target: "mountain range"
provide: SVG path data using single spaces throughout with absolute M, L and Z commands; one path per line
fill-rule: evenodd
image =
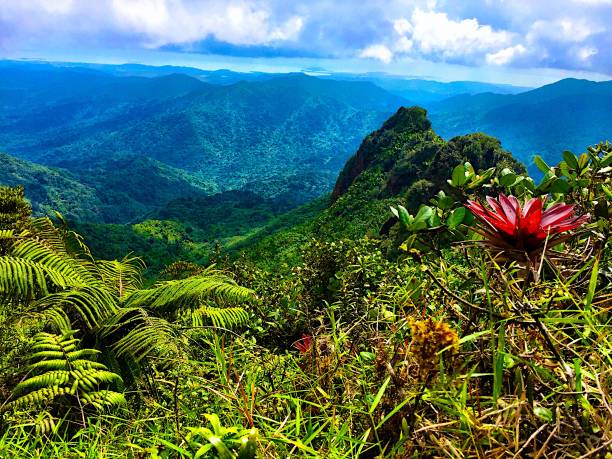
M 528 166 L 531 173 L 537 175 L 538 171 L 532 163 L 533 155 L 538 154 L 553 163 L 566 148 L 580 154 L 587 146 L 612 138 L 612 81 L 597 82 L 575 79 L 565 79 L 521 94 L 509 95 L 488 93 L 456 96 L 428 105 L 429 113 L 434 127 L 441 136 L 448 138 L 473 132 L 484 132 L 500 139 L 503 145 Z
M 7 153 L 1 156 L 0 184 L 23 184 L 36 212 L 62 211 L 70 220 L 103 223 L 139 223 L 173 205 L 173 201 L 187 197 L 198 199 L 217 193 L 238 189 L 249 203 L 253 194 L 271 202 L 274 209 L 298 206 L 332 190 L 339 172 L 367 134 L 373 131 L 401 106 L 424 105 L 435 130 L 444 139 L 479 131 L 499 138 L 502 146 L 534 171 L 530 161 L 534 152 L 553 162 L 565 147 L 580 152 L 587 146 L 612 136 L 612 83 L 570 79 L 534 89 L 474 82 L 443 83 L 378 74 L 330 74 L 317 69 L 317 77 L 301 74 L 238 73 L 227 70 L 209 71 L 186 67 L 130 65 L 62 64 L 0 60 L 0 151 Z
M 368 82 L 351 82 L 320 79 L 299 74 L 258 81 L 244 81 L 229 85 L 212 85 L 187 75 L 177 74 L 149 78 L 136 76 L 119 77 L 93 69 L 25 63 L 4 63 L 0 69 L 0 103 L 4 109 L 0 115 L 0 150 L 20 159 L 68 171 L 71 177 L 86 183 L 103 180 L 109 185 L 123 182 L 112 178 L 120 168 L 125 177 L 139 177 L 143 184 L 153 186 L 169 174 L 178 176 L 199 188 L 210 188 L 214 191 L 257 187 L 259 182 L 271 180 L 278 186 L 258 187 L 268 198 L 284 193 L 291 189 L 305 200 L 311 199 L 330 189 L 339 170 L 363 137 L 406 101 Z M 157 166 L 148 170 L 130 168 L 133 164 L 140 165 L 134 158 L 153 160 Z M 107 215 L 102 221 L 124 221 L 143 209 L 133 209 L 116 218 Z M 164 195 L 158 201 L 147 195 L 152 207 L 162 205 L 174 196 Z M 113 185 L 106 189 L 111 192 L 117 191 Z

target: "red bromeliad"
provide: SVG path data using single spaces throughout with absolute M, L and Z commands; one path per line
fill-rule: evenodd
M 299 350 L 301 354 L 308 352 L 312 345 L 312 336 L 304 334 L 301 339 L 297 341 L 294 343 L 294 347 Z
M 531 198 L 522 208 L 516 197 L 500 194 L 497 200 L 487 195 L 486 199 L 490 209 L 477 202 L 470 201 L 465 205 L 477 218 L 481 223 L 481 233 L 486 239 L 486 244 L 500 251 L 515 251 L 526 253 L 531 258 L 538 255 L 545 246 L 551 247 L 568 238 L 560 234 L 579 227 L 589 220 L 589 215 L 576 216 L 575 211 L 575 206 L 562 203 L 556 203 L 544 211 L 543 207 L 544 201 L 540 198 Z

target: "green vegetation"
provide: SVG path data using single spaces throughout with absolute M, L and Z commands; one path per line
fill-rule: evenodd
M 19 166 L 28 170 L 37 167 L 36 177 L 30 171 L 25 174 L 35 190 L 31 195 L 28 184 L 17 181 L 19 172 L 9 181 L 0 171 L 0 184 L 24 184 L 37 213 L 51 207 L 84 223 L 131 223 L 176 198 L 229 190 L 249 190 L 268 198 L 292 199 L 299 205 L 329 191 L 339 170 L 363 137 L 407 101 L 368 82 L 326 80 L 299 74 L 292 74 L 222 86 L 207 84 L 191 76 L 176 74 L 151 78 L 114 76 L 99 70 L 42 65 L 20 62 L 0 62 L 0 102 L 3 108 L 0 118 L 0 150 L 14 157 L 54 168 L 44 170 L 28 163 Z M 86 190 L 89 196 L 82 202 L 68 199 Z
M 35 214 L 52 216 L 57 212 L 61 213 L 67 220 L 79 222 L 127 222 L 135 220 L 156 209 L 162 204 L 184 195 L 197 196 L 208 194 L 217 190 L 214 184 L 200 180 L 184 172 L 147 158 L 134 158 L 108 162 L 105 167 L 85 171 L 71 172 L 64 169 L 46 167 L 0 153 L 0 183 L 13 186 L 18 185 L 24 186 Z
M 136 254 L 110 262 L 93 255 L 82 237 L 61 222 L 32 217 L 22 189 L 0 187 L 0 457 L 305 458 L 438 457 L 443 450 L 451 457 L 604 457 L 612 453 L 612 373 L 610 319 L 612 267 L 612 145 L 602 143 L 577 156 L 568 151 L 554 167 L 538 156 L 535 161 L 544 178 L 536 182 L 494 139 L 477 133 L 445 142 L 432 131 L 423 109 L 402 109 L 366 139 L 340 175 L 333 195 L 287 212 L 279 202 L 237 193 L 177 200 L 130 229 L 137 235 L 180 247 L 177 256 L 190 254 L 184 235 L 200 232 L 225 241 L 227 252 L 214 255 L 215 265 L 190 258 L 168 265 L 157 278 L 143 284 L 143 262 Z M 241 236 L 235 241 L 226 230 Z
M 458 96 L 427 105 L 434 126 L 438 133 L 446 138 L 473 132 L 484 132 L 497 138 L 519 159 L 527 164 L 532 174 L 541 174 L 531 159 L 535 153 L 539 153 L 546 161 L 555 162 L 560 152 L 565 149 L 578 150 L 587 145 L 612 136 L 612 114 L 609 109 L 612 103 L 612 81 L 598 82 L 573 79 L 566 79 L 521 94 L 507 95 L 489 93 Z

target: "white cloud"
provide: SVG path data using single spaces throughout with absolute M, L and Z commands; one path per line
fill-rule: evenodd
M 385 63 L 390 63 L 393 57 L 393 53 L 387 46 L 380 44 L 375 44 L 367 47 L 360 52 L 359 57 L 366 58 L 375 59 Z
M 486 61 L 488 64 L 499 65 L 505 65 L 513 61 L 517 57 L 525 54 L 528 50 L 521 44 L 505 48 L 493 53 L 488 53 L 486 56 Z
M 571 19 L 566 17 L 552 20 L 539 20 L 534 22 L 531 26 L 527 35 L 527 40 L 531 42 L 537 41 L 543 38 L 559 42 L 574 42 L 578 43 L 584 41 L 591 36 L 602 31 L 602 27 L 596 25 L 583 19 Z
M 410 34 L 413 32 L 413 28 L 411 23 L 406 19 L 404 18 L 400 18 L 402 19 L 395 20 L 394 23 L 394 30 L 399 34 L 403 36 L 403 35 Z
M 577 53 L 578 57 L 581 61 L 589 61 L 592 56 L 594 56 L 599 53 L 598 52 L 597 48 L 586 46 L 587 47 L 582 47 L 578 49 Z
M 494 30 L 490 25 L 482 25 L 474 18 L 457 21 L 450 19 L 446 13 L 431 11 L 424 11 L 418 8 L 413 11 L 410 23 L 413 29 L 411 36 L 412 41 L 416 44 L 423 53 L 428 54 L 432 53 L 441 55 L 445 57 L 456 57 L 494 50 L 507 45 L 511 42 L 512 34 L 503 30 Z
M 414 42 L 403 35 L 395 44 L 394 48 L 395 52 L 401 53 L 405 54 L 411 52 L 414 46 Z
M 112 0 L 112 11 L 119 26 L 124 30 L 144 36 L 146 46 L 157 47 L 169 44 L 181 44 L 194 42 L 212 36 L 221 41 L 239 45 L 259 45 L 279 41 L 293 40 L 298 37 L 304 23 L 303 18 L 296 15 L 277 25 L 272 24 L 271 15 L 266 9 L 258 9 L 253 5 L 245 2 L 231 3 L 219 2 L 215 4 L 191 4 L 178 0 Z

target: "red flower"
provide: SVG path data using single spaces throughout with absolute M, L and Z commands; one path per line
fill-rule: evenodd
M 488 196 L 486 199 L 490 209 L 477 202 L 470 201 L 465 205 L 476 217 L 481 223 L 481 234 L 486 238 L 488 245 L 501 250 L 514 250 L 533 255 L 543 249 L 546 243 L 549 248 L 567 238 L 559 236 L 561 233 L 578 228 L 590 219 L 588 214 L 580 216 L 575 215 L 575 206 L 562 203 L 557 203 L 543 211 L 544 201 L 540 198 L 532 198 L 522 208 L 516 197 L 500 194 L 497 200 Z
M 303 354 L 309 351 L 312 345 L 312 336 L 304 334 L 303 334 L 302 338 L 294 343 L 294 347 L 299 350 L 301 354 Z

